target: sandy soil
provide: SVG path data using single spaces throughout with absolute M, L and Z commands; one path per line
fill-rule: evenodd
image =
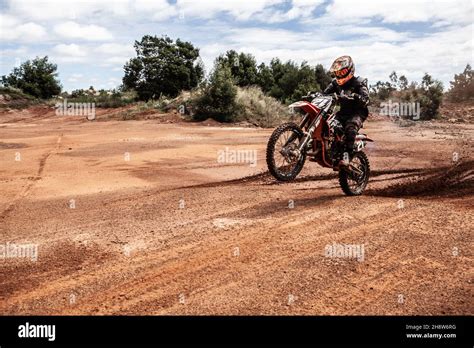
M 45 107 L 0 114 L 0 245 L 33 243 L 38 246 L 38 260 L 6 257 L 0 260 L 0 314 L 301 314 L 305 315 L 428 314 L 474 314 L 473 226 L 473 145 L 474 125 L 426 123 L 410 127 L 400 127 L 388 121 L 368 121 L 365 130 L 376 141 L 367 150 L 371 162 L 372 174 L 366 194 L 360 197 L 347 197 L 342 194 L 334 173 L 309 161 L 295 182 L 282 184 L 267 175 L 264 150 L 271 130 L 220 126 L 153 120 L 91 122 L 75 117 L 58 117 Z M 231 150 L 244 149 L 256 150 L 259 157 L 255 167 L 247 163 L 217 163 L 217 153 L 227 147 Z M 332 244 L 364 246 L 363 260 L 352 257 L 328 257 L 327 246 Z

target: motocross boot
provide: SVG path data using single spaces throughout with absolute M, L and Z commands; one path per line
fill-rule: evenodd
M 339 162 L 338 165 L 338 169 L 344 168 L 348 168 L 353 157 L 353 150 L 354 144 L 352 143 L 346 143 L 344 147 L 344 152 L 343 152 Z

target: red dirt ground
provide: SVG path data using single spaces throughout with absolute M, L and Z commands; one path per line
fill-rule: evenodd
M 365 130 L 376 142 L 366 149 L 371 162 L 372 174 L 366 193 L 360 197 L 345 197 L 341 191 L 334 173 L 309 162 L 293 183 L 278 183 L 266 173 L 265 145 L 272 130 L 176 122 L 164 123 L 158 120 L 90 122 L 74 117 L 59 117 L 49 108 L 35 107 L 21 111 L 2 112 L 0 122 L 0 243 L 33 243 L 38 245 L 38 261 L 16 258 L 0 259 L 0 312 L 6 314 L 279 314 L 325 315 L 410 314 L 473 314 L 473 144 L 474 124 L 420 123 L 412 127 L 400 127 L 388 121 L 368 121 Z M 217 152 L 226 148 L 257 150 L 258 160 L 254 168 L 247 163 L 217 163 Z M 324 248 L 331 243 L 364 245 L 364 259 L 326 257 Z M 99 121 L 116 111 L 98 110 Z M 18 152 L 22 161 L 14 161 Z

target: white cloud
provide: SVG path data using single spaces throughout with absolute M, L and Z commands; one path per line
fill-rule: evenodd
M 75 44 L 59 44 L 54 46 L 52 50 L 53 54 L 54 54 L 53 58 L 59 62 L 82 62 L 86 61 L 89 49 L 86 47 Z
M 250 1 L 242 0 L 178 0 L 173 4 L 165 0 L 103 0 L 99 1 L 83 0 L 72 0 L 68 1 L 58 0 L 42 0 L 37 2 L 29 0 L 9 0 L 8 3 L 10 11 L 21 16 L 38 20 L 59 19 L 66 19 L 77 20 L 98 14 L 110 16 L 121 16 L 128 17 L 132 12 L 148 14 L 152 18 L 163 20 L 182 13 L 187 17 L 212 18 L 221 13 L 227 13 L 239 20 L 247 20 L 267 7 L 276 4 L 282 4 L 286 0 L 254 0 Z M 295 0 L 301 6 L 307 6 L 311 1 Z
M 25 23 L 13 16 L 8 15 L 0 14 L 0 37 L 1 41 L 10 41 L 33 42 L 45 38 L 47 35 L 46 31 L 44 27 L 38 24 L 31 22 L 27 22 Z
M 105 0 L 101 1 L 83 0 L 62 1 L 58 0 L 8 0 L 0 15 L 0 40 L 7 43 L 2 49 L 3 56 L 29 58 L 39 55 L 50 55 L 53 62 L 68 64 L 70 74 L 93 68 L 105 85 L 110 75 L 121 76 L 123 64 L 134 55 L 133 40 L 139 40 L 144 34 L 163 35 L 190 41 L 199 48 L 207 70 L 211 68 L 215 57 L 229 49 L 253 54 L 258 61 L 269 62 L 273 57 L 300 62 L 306 60 L 312 64 L 321 63 L 327 68 L 338 54 L 351 54 L 356 61 L 357 71 L 374 82 L 379 79 L 386 79 L 392 70 L 405 74 L 410 79 L 419 79 L 425 71 L 447 82 L 468 63 L 473 63 L 472 4 L 470 0 L 386 0 L 382 3 L 371 0 L 181 0 Z M 69 75 L 70 83 L 89 85 L 93 83 L 90 74 L 80 78 Z M 4 59 L 3 70 L 15 59 Z
M 472 2 L 463 0 L 384 0 L 383 2 L 368 0 L 360 0 L 356 1 L 350 0 L 334 0 L 327 8 L 328 16 L 333 19 L 336 23 L 342 21 L 349 19 L 372 18 L 380 18 L 387 23 L 418 22 L 425 22 L 441 20 L 451 23 L 461 23 L 466 24 L 472 22 Z
M 14 57 L 23 56 L 27 54 L 28 50 L 29 49 L 25 46 L 20 46 L 15 48 L 9 49 L 2 49 L 2 56 L 4 57 L 8 56 L 9 57 Z
M 105 28 L 100 26 L 94 25 L 81 25 L 77 23 L 72 21 L 61 23 L 54 26 L 54 32 L 59 36 L 65 38 L 76 39 L 80 39 L 90 41 L 101 41 L 113 39 L 113 35 Z
M 104 66 L 109 66 L 118 65 L 123 67 L 127 61 L 128 61 L 129 57 L 110 57 L 104 59 L 101 65 Z
M 420 80 L 426 71 L 446 84 L 455 74 L 463 69 L 466 63 L 472 63 L 472 35 L 473 25 L 452 27 L 444 31 L 414 37 L 405 33 L 377 27 L 362 28 L 349 26 L 342 26 L 337 29 L 331 28 L 340 32 L 330 39 L 332 33 L 324 34 L 317 31 L 307 32 L 296 32 L 282 29 L 274 31 L 259 28 L 231 29 L 219 42 L 203 46 L 201 52 L 208 71 L 212 66 L 214 57 L 230 49 L 252 53 L 258 61 L 263 61 L 267 63 L 274 57 L 278 57 L 284 61 L 291 60 L 298 62 L 307 61 L 312 64 L 322 63 L 327 69 L 336 57 L 347 54 L 351 55 L 356 63 L 357 73 L 369 78 L 369 82 L 373 83 L 379 80 L 387 80 L 389 74 L 394 70 L 405 75 L 411 80 Z M 341 39 L 340 33 L 356 34 L 362 33 L 365 35 L 348 40 Z
M 101 65 L 104 66 L 118 66 L 122 67 L 129 59 L 135 55 L 135 51 L 132 45 L 128 45 L 112 43 L 107 43 L 94 48 L 94 52 L 96 55 L 96 57 L 100 57 Z
M 125 16 L 130 14 L 130 0 L 103 0 L 99 1 L 87 0 L 71 0 L 67 1 L 59 0 L 43 0 L 39 1 L 23 0 L 8 0 L 8 7 L 10 12 L 16 15 L 37 20 L 47 20 L 56 19 L 65 20 L 69 19 L 73 20 L 80 19 L 89 18 L 96 14 L 102 15 L 104 14 L 118 16 Z
M 338 40 L 342 40 L 349 35 L 354 35 L 358 37 L 354 40 L 353 38 L 345 39 L 345 41 L 349 41 L 348 45 L 350 45 L 353 40 L 358 43 L 365 40 L 369 43 L 377 41 L 390 42 L 396 42 L 409 40 L 413 36 L 407 32 L 397 31 L 379 26 L 362 26 L 344 25 L 340 25 L 331 29 L 328 36 L 332 39 L 330 41 Z
M 67 77 L 67 81 L 70 82 L 77 82 L 81 81 L 84 77 L 84 75 L 80 73 L 73 73 L 73 75 L 72 73 L 68 79 Z
M 220 13 L 224 13 L 229 14 L 238 20 L 248 20 L 253 16 L 261 12 L 269 6 L 284 3 L 284 0 L 254 0 L 250 1 L 240 0 L 222 0 L 218 1 L 212 0 L 177 0 L 177 6 L 180 12 L 183 13 L 185 18 L 190 17 L 196 17 L 208 19 L 214 17 Z
M 52 48 L 52 57 L 53 61 L 57 61 L 63 63 L 81 63 L 104 67 L 122 67 L 134 54 L 134 50 L 132 46 L 112 43 L 103 44 L 96 46 L 92 44 L 81 45 L 73 43 L 71 44 L 58 44 Z
M 105 43 L 107 44 L 102 44 L 96 47 L 95 51 L 99 53 L 117 56 L 129 56 L 133 55 L 135 51 L 132 45 L 130 44 L 123 44 L 109 43 Z
M 136 0 L 132 5 L 134 10 L 138 12 L 150 15 L 155 20 L 161 21 L 178 15 L 178 11 L 176 6 L 170 4 L 165 0 Z
M 287 11 L 276 10 L 271 8 L 266 10 L 257 20 L 268 23 L 274 23 L 285 22 L 297 19 L 304 18 L 311 18 L 315 9 L 325 1 L 323 0 L 293 0 L 290 9 Z

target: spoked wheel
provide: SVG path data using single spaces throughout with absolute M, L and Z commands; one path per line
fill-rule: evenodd
M 350 167 L 348 169 L 340 170 L 339 173 L 339 182 L 342 189 L 345 194 L 351 196 L 361 195 L 367 186 L 370 173 L 370 166 L 369 161 L 365 153 L 361 151 L 356 153 L 350 163 Z
M 303 132 L 295 123 L 286 123 L 276 128 L 269 140 L 267 147 L 266 158 L 269 171 L 275 178 L 281 181 L 289 181 L 294 179 L 300 172 L 304 165 L 306 157 L 306 149 L 304 149 L 300 152 L 298 148 L 303 137 Z

